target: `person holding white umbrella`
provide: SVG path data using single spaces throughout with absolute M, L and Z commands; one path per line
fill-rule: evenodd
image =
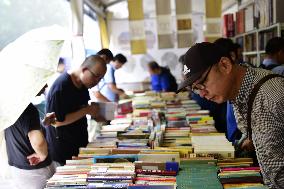
M 28 189 L 37 189 L 44 188 L 46 184 L 46 180 L 50 178 L 55 172 L 55 167 L 48 153 L 47 143 L 44 136 L 40 122 L 40 118 L 39 113 L 35 106 L 31 102 L 14 124 L 6 129 L 5 130 L 5 135 L 8 160 L 11 170 L 13 181 L 15 188 Z M 44 124 L 49 124 L 55 120 L 55 113 L 50 113 L 43 119 Z
M 6 46 L 0 53 L 0 62 L 4 63 L 0 72 L 0 77 L 1 87 L 5 88 L 0 95 L 0 134 L 1 154 L 0 158 L 1 174 L 9 178 L 8 170 L 11 170 L 12 182 L 15 188 L 28 189 L 37 189 L 45 187 L 46 181 L 54 172 L 54 166 L 49 156 L 47 144 L 40 126 L 40 121 L 39 114 L 35 107 L 31 104 L 31 100 L 35 97 L 55 71 L 55 68 L 59 58 L 59 54 L 65 38 L 63 34 L 66 30 L 58 26 L 52 26 L 32 30 L 26 33 L 13 42 Z M 48 119 L 54 119 L 55 114 L 48 114 Z M 9 167 L 4 163 L 8 160 Z M 46 125 L 51 121 L 45 120 Z M 14 70 L 12 74 L 7 70 Z

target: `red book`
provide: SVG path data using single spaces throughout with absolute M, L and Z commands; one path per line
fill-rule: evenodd
M 241 34 L 245 32 L 245 13 L 244 9 L 242 9 L 237 12 L 236 13 L 236 32 L 237 34 Z
M 249 170 L 256 171 L 260 171 L 260 167 L 241 167 L 235 168 L 231 167 L 233 168 L 225 168 L 221 169 L 221 172 L 230 171 L 236 171 Z

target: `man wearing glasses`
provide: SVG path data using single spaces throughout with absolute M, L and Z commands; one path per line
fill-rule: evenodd
M 61 165 L 65 164 L 66 160 L 78 155 L 80 147 L 86 147 L 88 140 L 87 123 L 86 114 L 88 114 L 95 118 L 99 118 L 98 111 L 98 107 L 95 105 L 88 105 L 89 98 L 90 100 L 88 89 L 91 88 L 97 84 L 105 74 L 106 70 L 106 65 L 104 60 L 98 55 L 94 55 L 87 57 L 79 69 L 64 73 L 60 76 L 59 76 L 51 87 L 47 97 L 46 112 L 55 112 L 57 121 L 51 126 L 46 127 L 46 136 L 52 160 L 57 162 Z
M 229 54 L 221 49 L 218 45 L 212 43 L 204 42 L 192 46 L 187 52 L 183 63 L 184 67 L 185 80 L 180 86 L 179 91 L 186 87 L 191 88 L 193 92 L 200 94 L 200 96 L 215 102 L 220 103 L 230 100 L 233 104 L 238 120 L 243 124 L 238 124 L 242 133 L 250 133 L 257 155 L 258 161 L 260 165 L 265 184 L 270 188 L 283 188 L 284 184 L 284 94 L 284 78 L 278 75 L 267 80 L 262 84 L 255 96 L 252 106 L 251 116 L 247 116 L 248 112 L 248 107 L 249 97 L 252 93 L 253 88 L 264 78 L 272 73 L 266 70 L 242 66 L 233 62 Z M 251 118 L 251 127 L 248 127 L 249 120 L 248 117 Z

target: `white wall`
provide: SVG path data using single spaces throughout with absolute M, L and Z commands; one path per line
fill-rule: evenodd
M 179 80 L 181 80 L 182 67 L 178 61 L 179 56 L 185 53 L 189 49 L 187 48 L 178 49 L 176 41 L 176 27 L 173 28 L 173 33 L 175 44 L 175 48 L 169 49 L 158 49 L 155 9 L 155 0 L 144 0 L 144 16 L 145 14 L 144 24 L 146 33 L 147 49 L 147 54 L 143 55 L 131 55 L 130 47 L 129 29 L 127 3 L 125 2 L 119 3 L 109 8 L 108 10 L 113 12 L 113 19 L 109 20 L 108 25 L 110 36 L 110 50 L 112 50 L 114 54 L 121 53 L 127 56 L 128 62 L 121 69 L 116 72 L 116 79 L 117 83 L 132 82 L 139 82 L 149 80 L 149 75 L 146 70 L 146 66 L 149 61 L 154 60 L 163 66 L 168 66 L 175 77 Z M 192 18 L 195 41 L 199 42 L 203 41 L 203 30 L 204 8 L 204 0 L 193 0 L 192 7 L 193 11 Z M 176 26 L 175 7 L 175 2 L 172 0 L 172 16 L 173 26 Z

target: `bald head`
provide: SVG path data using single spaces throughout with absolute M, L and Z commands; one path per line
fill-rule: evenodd
M 107 70 L 105 61 L 98 55 L 92 55 L 88 57 L 87 57 L 81 66 L 81 74 L 80 79 L 83 84 L 86 88 L 91 88 L 95 86 L 101 79 L 105 75 L 106 71 Z
M 86 68 L 84 67 L 90 68 L 97 64 L 104 64 L 104 65 L 106 64 L 104 59 L 102 58 L 98 55 L 92 55 L 86 58 L 81 66 L 81 67 Z

